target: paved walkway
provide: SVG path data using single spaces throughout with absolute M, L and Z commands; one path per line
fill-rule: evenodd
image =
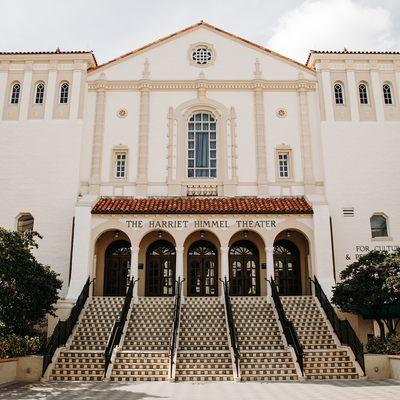
M 391 380 L 383 381 L 364 381 L 342 381 L 320 382 L 288 383 L 234 383 L 228 382 L 195 384 L 191 383 L 164 383 L 160 382 L 140 383 L 69 383 L 59 382 L 40 384 L 16 384 L 11 386 L 0 388 L 0 400 L 70 400 L 74 399 L 85 400 L 144 400 L 161 399 L 170 400 L 292 400 L 395 400 L 400 399 L 400 381 Z

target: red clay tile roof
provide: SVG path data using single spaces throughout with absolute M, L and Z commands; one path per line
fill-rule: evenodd
M 319 50 L 312 50 L 310 51 L 306 62 L 305 65 L 308 65 L 312 54 L 340 54 L 361 55 L 399 55 L 400 51 L 353 51 L 345 49 L 346 50 L 341 51 Z
M 241 197 L 227 198 L 221 198 L 219 197 L 211 198 L 179 197 L 167 198 L 145 198 L 141 199 L 133 198 L 100 198 L 91 211 L 94 214 L 313 214 L 312 208 L 306 200 L 302 197 L 270 198 Z

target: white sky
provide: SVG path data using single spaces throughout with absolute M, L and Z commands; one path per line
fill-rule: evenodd
M 99 63 L 104 62 L 202 20 L 262 45 L 304 63 L 310 49 L 341 50 L 345 47 L 349 50 L 400 50 L 400 0 L 195 0 L 10 0 L 0 0 L 0 51 L 23 51 L 54 50 L 59 47 L 63 50 L 93 50 Z

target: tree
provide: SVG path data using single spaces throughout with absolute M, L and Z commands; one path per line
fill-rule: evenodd
M 355 262 L 347 266 L 340 274 L 341 282 L 337 283 L 333 290 L 332 302 L 342 311 L 352 313 L 366 315 L 376 320 L 380 329 L 380 336 L 385 337 L 385 324 L 390 334 L 394 332 L 399 321 L 394 322 L 394 317 L 399 315 L 393 315 L 393 310 L 400 310 L 400 248 L 393 253 L 389 253 L 385 251 L 372 251 L 362 256 Z
M 62 283 L 57 274 L 48 267 L 38 262 L 32 253 L 33 249 L 38 247 L 36 239 L 41 237 L 38 233 L 29 231 L 21 233 L 0 228 L 0 332 L 4 334 L 30 335 L 35 333 L 35 326 L 44 318 L 47 313 L 54 315 L 54 305 L 59 298 L 57 293 L 62 288 Z

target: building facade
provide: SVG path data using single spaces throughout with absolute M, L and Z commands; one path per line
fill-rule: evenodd
M 176 278 L 184 279 L 184 296 L 221 296 L 221 279 L 229 279 L 232 295 L 269 295 L 265 279 L 274 277 L 282 295 L 310 294 L 310 278 L 316 276 L 326 292 L 330 292 L 342 268 L 372 248 L 392 250 L 400 243 L 399 171 L 398 153 L 400 125 L 400 53 L 311 52 L 305 66 L 253 43 L 202 22 L 99 66 L 91 52 L 0 53 L 0 176 L 1 194 L 0 225 L 10 229 L 34 229 L 43 235 L 36 257 L 60 273 L 63 283 L 61 307 L 71 307 L 88 277 L 95 278 L 94 294 L 101 296 L 124 296 L 130 275 L 140 279 L 135 287 L 135 296 L 173 296 Z

